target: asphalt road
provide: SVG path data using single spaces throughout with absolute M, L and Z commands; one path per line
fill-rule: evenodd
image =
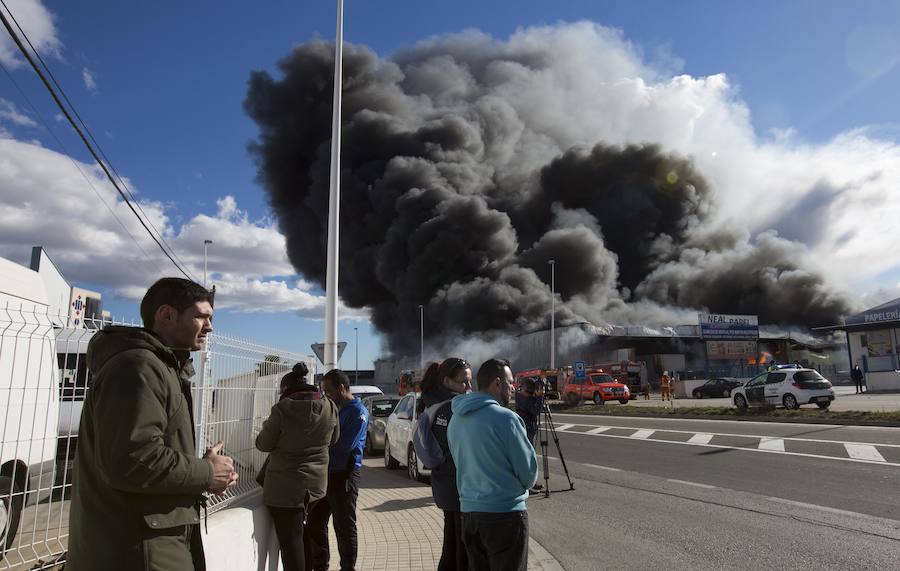
M 840 411 L 897 412 L 900 408 L 900 393 L 871 393 L 855 394 L 853 386 L 835 386 L 834 389 L 836 398 L 831 405 L 831 410 Z M 704 398 L 700 399 L 686 398 L 675 399 L 676 410 L 679 406 L 729 407 L 734 405 L 730 398 Z M 670 406 L 669 401 L 662 401 L 657 393 L 651 394 L 651 400 L 636 399 L 623 406 L 640 407 L 651 407 Z M 802 408 L 816 410 L 816 405 L 803 405 Z M 614 401 L 604 405 L 610 407 L 621 406 Z
M 550 440 L 551 497 L 535 496 L 529 500 L 532 535 L 568 569 L 640 569 L 681 568 L 704 569 L 895 568 L 900 536 L 900 429 L 740 422 L 598 417 L 554 414 L 561 448 L 576 489 L 569 492 L 556 447 Z

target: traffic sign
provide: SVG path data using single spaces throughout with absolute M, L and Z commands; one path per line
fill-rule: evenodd
M 575 378 L 582 379 L 586 377 L 585 367 L 585 363 L 581 361 L 577 361 L 579 362 L 574 362 L 573 367 L 574 365 Z
M 313 343 L 310 347 L 320 362 L 324 365 L 324 355 L 325 343 Z M 337 361 L 340 361 L 342 355 L 348 343 L 344 341 L 340 341 L 337 345 Z

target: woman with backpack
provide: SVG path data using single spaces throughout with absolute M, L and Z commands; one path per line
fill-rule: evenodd
M 442 552 L 437 571 L 467 570 L 467 559 L 462 537 L 459 496 L 456 485 L 456 466 L 450 453 L 447 437 L 447 429 L 452 416 L 451 401 L 455 396 L 472 392 L 472 369 L 464 359 L 448 358 L 440 364 L 432 363 L 428 368 L 421 383 L 422 393 L 417 403 L 418 420 L 413 436 L 413 442 L 417 456 L 431 471 L 431 485 L 435 504 L 444 512 L 444 532 Z

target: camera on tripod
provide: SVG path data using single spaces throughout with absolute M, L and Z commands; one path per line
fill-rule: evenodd
M 549 386 L 547 380 L 540 377 L 529 377 L 524 380 L 522 387 L 522 390 L 532 394 L 534 396 L 543 397 Z

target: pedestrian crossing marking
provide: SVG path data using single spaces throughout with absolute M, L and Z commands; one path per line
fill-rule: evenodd
M 598 426 L 600 427 L 597 427 L 587 431 L 587 433 L 592 434 L 597 434 L 610 430 L 611 427 L 602 426 Z
M 694 434 L 688 441 L 689 443 L 696 444 L 708 444 L 712 439 L 714 435 L 710 434 Z
M 844 446 L 848 454 L 851 458 L 865 460 L 881 462 L 886 462 L 885 458 L 880 454 L 875 446 L 844 443 Z
M 758 448 L 761 450 L 768 450 L 780 452 L 785 452 L 785 446 L 784 439 L 778 438 L 767 438 L 763 437 L 765 438 L 761 438 Z
M 640 439 L 645 439 L 649 437 L 657 431 L 654 430 L 637 430 L 633 435 L 632 433 L 631 438 Z
M 563 424 L 558 426 L 554 428 L 558 431 L 564 431 L 576 425 L 572 424 Z

